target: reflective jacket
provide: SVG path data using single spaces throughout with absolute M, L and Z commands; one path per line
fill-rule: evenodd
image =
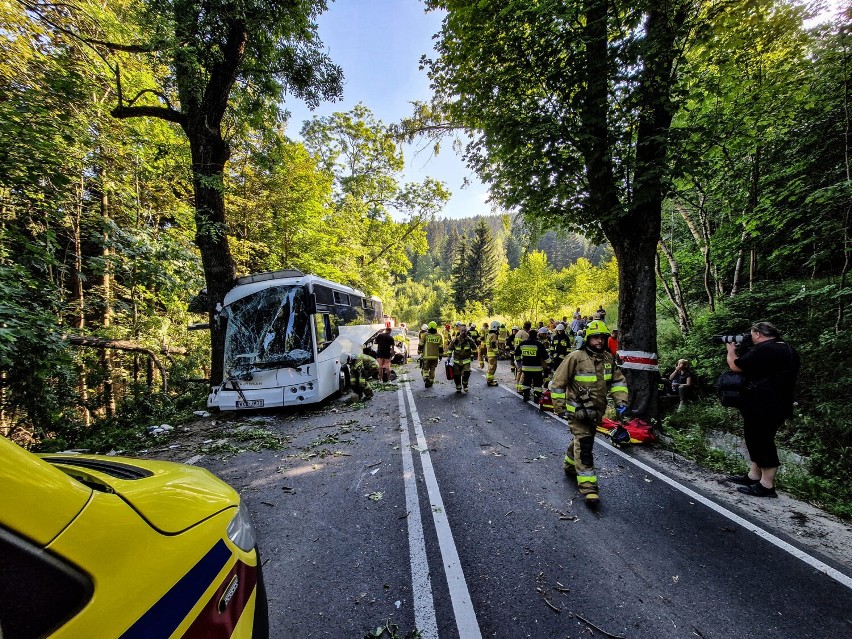
M 572 340 L 568 335 L 563 332 L 562 334 L 556 333 L 552 336 L 550 346 L 550 354 L 552 359 L 560 361 L 572 351 Z
M 477 350 L 477 346 L 473 339 L 472 340 L 469 335 L 460 335 L 453 339 L 449 346 L 448 351 L 451 352 L 455 364 L 460 365 L 470 364 L 472 360 L 473 355 Z
M 489 331 L 485 341 L 486 343 L 486 356 L 489 358 L 498 356 L 498 333 L 495 331 Z
M 436 329 L 429 329 L 423 341 L 423 359 L 428 360 L 438 360 L 443 354 L 443 338 L 437 333 Z
M 470 329 L 469 329 L 467 333 L 470 338 L 474 341 L 474 343 L 478 345 L 480 341 L 480 336 L 478 331 L 475 327 Z
M 368 379 L 376 376 L 379 370 L 377 360 L 369 355 L 363 354 L 358 354 L 351 363 L 351 370 L 353 374 L 361 379 Z
M 501 326 L 498 330 L 498 340 L 501 342 L 505 342 L 508 336 L 508 331 L 505 326 Z
M 584 400 L 591 402 L 599 416 L 598 420 L 603 417 L 606 407 L 608 394 L 612 394 L 616 406 L 626 405 L 628 398 L 628 389 L 622 372 L 615 365 L 612 355 L 608 352 L 597 353 L 584 348 L 568 354 L 553 376 L 550 387 L 554 404 L 557 405 L 564 401 L 566 410 L 571 414 Z
M 442 337 L 444 341 L 444 348 L 447 349 L 449 345 L 453 338 L 452 331 L 445 328 L 442 331 Z
M 426 330 L 421 330 L 418 335 L 418 353 L 422 353 L 423 351 L 425 339 L 427 332 Z
M 550 362 L 550 358 L 546 346 L 533 336 L 519 343 L 516 348 L 516 362 L 520 360 L 521 370 L 525 372 L 543 372 Z

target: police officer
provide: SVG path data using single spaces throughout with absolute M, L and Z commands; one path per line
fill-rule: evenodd
M 486 373 L 486 381 L 488 386 L 497 386 L 498 384 L 495 378 L 499 349 L 499 329 L 500 325 L 498 321 L 492 321 L 490 329 L 485 338 L 484 342 L 484 346 L 488 363 L 488 369 Z
M 471 362 L 474 354 L 477 348 L 477 344 L 468 334 L 467 326 L 462 323 L 459 327 L 459 333 L 450 343 L 448 350 L 452 355 L 454 364 L 453 366 L 454 380 L 456 387 L 456 393 L 468 392 L 468 388 L 471 371 Z
M 522 377 L 519 390 L 525 403 L 530 399 L 530 391 L 532 390 L 535 401 L 539 400 L 543 391 L 543 382 L 544 376 L 548 369 L 550 358 L 546 346 L 538 339 L 537 335 L 544 339 L 547 334 L 547 328 L 540 327 L 537 333 L 533 333 L 516 347 L 516 357 L 520 359 L 521 365 Z
M 425 387 L 428 388 L 434 384 L 436 367 L 444 353 L 442 336 L 438 334 L 436 322 L 432 321 L 427 325 L 427 330 L 422 342 L 423 346 L 422 351 L 422 366 L 421 368 Z
M 628 391 L 624 377 L 606 348 L 609 331 L 603 321 L 594 320 L 587 325 L 584 347 L 567 355 L 555 373 L 550 388 L 555 411 L 567 419 L 573 438 L 568 445 L 564 462 L 564 470 L 567 475 L 576 477 L 580 492 L 589 504 L 597 504 L 599 500 L 598 482 L 594 465 L 593 450 L 595 432 L 605 413 L 608 393 L 612 395 L 618 415 L 622 415 L 626 410 Z

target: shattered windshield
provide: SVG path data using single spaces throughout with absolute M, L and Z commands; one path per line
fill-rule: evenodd
M 242 374 L 261 369 L 272 368 L 296 367 L 313 362 L 312 330 L 304 289 L 300 286 L 279 286 L 262 290 L 233 302 L 226 307 L 228 320 L 225 349 L 225 370 L 229 376 Z

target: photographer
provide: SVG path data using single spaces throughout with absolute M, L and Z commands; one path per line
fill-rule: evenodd
M 738 356 L 736 343 L 726 342 L 728 366 L 732 371 L 743 374 L 746 382 L 739 410 L 743 417 L 745 441 L 751 461 L 749 473 L 731 478 L 732 482 L 740 485 L 738 490 L 745 494 L 761 497 L 777 497 L 774 481 L 779 463 L 774 437 L 786 418 L 793 415 L 793 392 L 800 365 L 799 356 L 793 348 L 781 340 L 781 332 L 769 322 L 758 322 L 750 328 L 752 346 Z

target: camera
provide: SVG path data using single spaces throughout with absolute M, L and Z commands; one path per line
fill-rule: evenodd
M 751 334 L 749 333 L 744 333 L 742 334 L 714 335 L 711 339 L 713 343 L 722 344 L 727 344 L 731 343 L 736 345 L 737 354 L 741 355 L 754 345 Z

